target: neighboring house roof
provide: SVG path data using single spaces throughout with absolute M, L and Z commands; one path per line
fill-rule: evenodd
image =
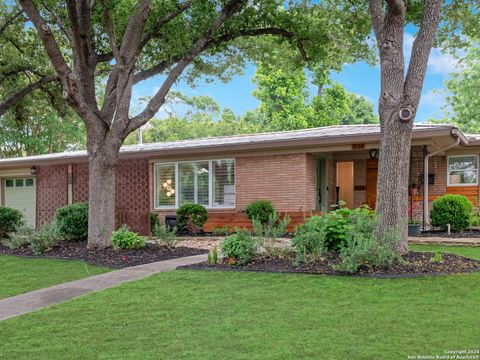
M 339 125 L 299 130 L 263 133 L 188 140 L 157 143 L 148 143 L 122 146 L 120 154 L 125 157 L 142 155 L 169 154 L 173 155 L 204 152 L 210 151 L 247 150 L 300 146 L 359 143 L 379 140 L 380 127 L 377 123 L 372 125 Z M 44 162 L 60 162 L 86 160 L 87 156 L 86 151 L 74 151 L 60 153 L 4 159 L 0 159 L 0 167 L 5 168 L 9 166 L 23 166 Z M 450 135 L 454 130 L 463 137 L 465 145 L 469 143 L 455 126 L 436 124 L 415 124 L 413 130 L 412 139 L 423 139 L 433 137 Z M 480 143 L 480 134 L 476 138 Z M 475 135 L 471 135 L 472 139 Z

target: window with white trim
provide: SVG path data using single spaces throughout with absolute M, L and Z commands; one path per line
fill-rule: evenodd
M 174 207 L 176 204 L 176 164 L 156 164 L 155 167 L 154 181 L 155 187 L 155 208 L 166 207 Z
M 448 184 L 453 186 L 458 185 L 476 185 L 478 182 L 478 159 L 477 155 L 463 155 L 459 156 L 452 156 L 448 157 Z
M 195 161 L 171 163 L 158 163 L 154 164 L 154 170 L 155 208 L 175 208 L 187 203 L 198 204 L 212 208 L 230 208 L 235 207 L 235 163 L 234 159 L 223 159 L 219 160 L 213 160 Z

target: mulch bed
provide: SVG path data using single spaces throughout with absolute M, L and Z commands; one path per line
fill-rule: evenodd
M 30 248 L 26 246 L 13 250 L 0 245 L 0 254 L 40 258 L 71 259 L 76 259 L 83 260 L 92 265 L 114 268 L 123 268 L 138 265 L 188 256 L 203 254 L 207 252 L 207 250 L 184 247 L 169 248 L 165 246 L 159 246 L 147 243 L 145 248 L 136 250 L 115 250 L 111 248 L 95 251 L 86 249 L 86 242 L 62 242 L 61 244 L 45 251 L 42 255 L 38 256 L 34 255 Z
M 449 235 L 447 232 L 438 230 L 431 230 L 422 232 L 417 236 L 422 237 L 434 237 L 455 238 L 480 238 L 480 230 L 478 229 L 470 229 L 472 230 L 468 230 L 461 232 L 451 232 Z
M 442 254 L 442 261 L 437 263 L 431 261 L 435 254 L 427 252 L 411 252 L 403 256 L 403 261 L 394 265 L 389 268 L 360 268 L 358 273 L 354 276 L 395 278 L 408 277 L 427 275 L 433 275 L 459 273 L 465 273 L 475 271 L 480 271 L 480 261 L 475 260 L 452 254 Z M 333 270 L 333 266 L 340 262 L 339 253 L 332 253 L 327 254 L 317 261 L 295 266 L 291 258 L 260 257 L 255 259 L 247 265 L 242 266 L 230 265 L 227 260 L 216 265 L 210 265 L 206 262 L 182 267 L 181 268 L 188 269 L 250 271 L 259 272 L 297 273 L 316 274 L 339 275 L 351 275 Z

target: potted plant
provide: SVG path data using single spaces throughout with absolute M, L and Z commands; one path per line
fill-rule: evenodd
M 408 228 L 408 236 L 418 236 L 420 232 L 420 222 L 412 219 L 412 220 L 409 221 Z
M 410 194 L 412 196 L 416 196 L 418 193 L 418 185 L 414 183 L 412 185 L 411 183 Z

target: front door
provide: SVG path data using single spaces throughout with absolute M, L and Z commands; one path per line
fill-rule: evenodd
M 375 209 L 376 199 L 377 182 L 378 164 L 378 159 L 367 159 L 366 178 L 366 203 L 371 209 Z
M 336 183 L 338 195 L 338 201 L 342 201 L 346 203 L 347 208 L 354 208 L 354 161 L 348 161 L 346 162 L 336 162 Z

